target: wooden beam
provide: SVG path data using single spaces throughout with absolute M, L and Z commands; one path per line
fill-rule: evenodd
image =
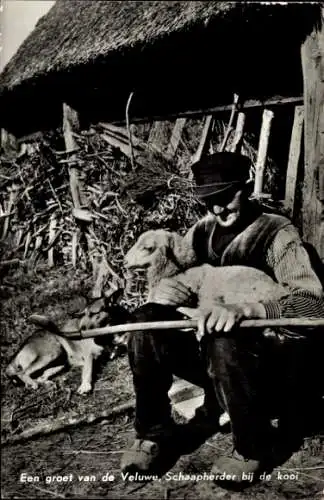
M 124 155 L 131 159 L 131 147 L 127 144 L 124 143 L 120 140 L 112 135 L 113 134 L 101 134 L 101 137 L 109 144 L 115 148 L 120 150 Z M 135 150 L 136 155 L 140 154 L 139 153 L 138 149 L 136 147 Z M 139 162 L 139 160 L 135 157 L 137 162 Z
M 323 208 L 323 204 L 320 200 L 321 195 L 320 192 L 323 188 L 319 186 L 319 181 L 323 174 L 319 171 L 324 169 L 324 26 L 324 8 L 322 8 L 322 21 L 320 26 L 316 26 L 310 35 L 308 35 L 301 47 L 301 58 L 303 75 L 304 91 L 305 139 L 305 171 L 303 187 L 303 199 L 302 222 L 303 236 L 304 240 L 313 245 L 319 253 L 321 251 L 320 228 Z
M 1 137 L 0 135 L 1 143 L 1 148 L 4 154 L 7 155 L 16 155 L 18 151 L 18 145 L 16 137 L 5 129 L 1 127 Z
M 257 197 L 262 194 L 264 173 L 267 157 L 268 146 L 270 134 L 272 119 L 273 121 L 274 114 L 271 110 L 265 109 L 263 113 L 261 130 L 260 135 L 256 164 L 255 169 L 255 174 L 254 195 Z
M 178 118 L 175 123 L 167 150 L 166 155 L 170 158 L 174 156 L 177 150 L 181 137 L 184 127 L 186 123 L 186 118 Z
M 201 118 L 207 115 L 219 113 L 232 110 L 232 104 L 227 104 L 214 107 L 210 107 L 201 109 L 181 111 L 176 113 L 172 113 L 164 115 L 157 115 L 141 117 L 132 117 L 132 123 L 144 123 L 156 121 L 174 120 L 178 118 Z M 266 107 L 268 108 L 279 105 L 298 104 L 303 104 L 303 96 L 289 97 L 284 97 L 279 96 L 271 98 L 265 100 L 255 99 L 246 100 L 239 109 L 244 110 L 254 108 L 262 108 Z M 112 122 L 117 125 L 122 124 L 126 124 L 124 120 Z
M 129 142 L 128 135 L 126 128 L 117 126 L 110 123 L 104 122 L 100 122 L 96 125 L 104 129 L 104 132 L 106 132 L 113 137 L 114 137 L 119 140 L 124 144 L 129 146 Z M 146 145 L 144 142 L 133 134 L 132 135 L 132 141 L 134 146 L 139 148 L 140 149 L 144 150 Z
M 303 106 L 295 106 L 294 119 L 292 130 L 286 178 L 285 203 L 285 207 L 287 210 L 290 217 L 293 218 L 295 211 L 296 191 L 298 172 L 298 168 L 300 163 L 301 147 L 304 118 L 304 113 Z
M 159 122 L 154 121 L 151 127 L 147 143 L 150 148 L 151 144 L 153 146 L 157 146 L 162 152 L 164 146 L 168 143 L 167 142 L 166 138 L 169 134 L 168 132 L 169 124 L 164 122 L 165 121 L 157 121 Z
M 205 118 L 205 119 L 198 147 L 191 159 L 191 164 L 193 164 L 199 161 L 206 150 L 207 149 L 208 141 L 210 138 L 211 133 L 213 125 L 213 116 L 208 114 Z

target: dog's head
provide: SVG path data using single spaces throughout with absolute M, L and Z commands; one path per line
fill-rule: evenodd
M 117 324 L 122 311 L 124 310 L 119 303 L 122 297 L 123 289 L 119 288 L 114 290 L 110 290 L 105 293 L 103 297 L 93 300 L 82 312 L 79 316 L 79 329 L 82 330 L 97 328 L 111 324 Z
M 129 320 L 130 314 L 120 303 L 123 293 L 123 289 L 120 288 L 107 291 L 103 297 L 95 300 L 86 307 L 79 321 L 79 330 L 89 330 L 106 326 L 126 323 Z M 109 352 L 109 359 L 113 359 L 127 352 L 127 334 L 116 334 L 112 335 L 94 337 L 96 344 L 107 347 Z

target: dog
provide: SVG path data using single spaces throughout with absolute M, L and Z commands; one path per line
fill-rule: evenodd
M 80 314 L 66 322 L 60 331 L 50 320 L 45 321 L 49 332 L 42 330 L 33 333 L 24 343 L 8 365 L 5 374 L 15 382 L 22 382 L 28 388 L 37 389 L 40 384 L 50 383 L 50 378 L 67 367 L 82 367 L 81 384 L 77 390 L 78 394 L 87 394 L 92 390 L 93 368 L 93 363 L 103 352 L 106 346 L 110 351 L 110 360 L 126 352 L 127 337 L 125 335 L 105 336 L 96 339 L 92 338 L 77 340 L 71 340 L 59 334 L 62 333 L 67 335 L 72 332 L 101 327 L 111 324 L 123 323 L 127 319 L 129 314 L 126 309 L 118 304 L 121 293 L 120 289 L 107 296 L 95 300 Z

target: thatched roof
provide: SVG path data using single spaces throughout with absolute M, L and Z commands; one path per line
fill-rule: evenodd
M 58 0 L 46 16 L 41 18 L 34 29 L 5 68 L 0 78 L 0 95 L 21 106 L 26 98 L 33 99 L 43 90 L 53 98 L 59 95 L 64 98 L 65 89 L 69 87 L 72 95 L 79 85 L 88 89 L 80 100 L 93 94 L 93 89 L 103 84 L 107 88 L 112 84 L 115 92 L 122 87 L 126 91 L 147 80 L 160 62 L 157 47 L 164 53 L 160 60 L 166 64 L 162 71 L 173 69 L 167 77 L 172 79 L 178 68 L 187 70 L 186 77 L 196 73 L 194 64 L 201 59 L 201 51 L 209 47 L 211 38 L 206 38 L 205 33 L 213 33 L 213 53 L 215 63 L 233 57 L 234 51 L 239 58 L 251 56 L 248 52 L 264 41 L 254 39 L 253 45 L 245 47 L 245 54 L 242 53 L 246 32 L 272 33 L 272 38 L 291 39 L 295 36 L 301 37 L 307 25 L 317 14 L 319 5 L 289 2 L 285 5 L 268 5 L 244 2 L 188 1 L 134 1 Z M 278 21 L 281 27 L 278 34 L 276 28 Z M 194 65 L 190 67 L 191 57 Z
M 112 53 L 120 52 L 124 50 L 149 43 L 154 39 L 165 37 L 168 33 L 190 28 L 194 23 L 207 23 L 212 16 L 229 13 L 233 8 L 233 3 L 218 2 L 142 1 L 127 1 L 59 0 L 52 8 L 37 24 L 34 30 L 21 47 L 5 69 L 2 76 L 1 85 L 11 89 L 25 81 L 49 72 L 66 70 L 78 65 L 91 63 Z

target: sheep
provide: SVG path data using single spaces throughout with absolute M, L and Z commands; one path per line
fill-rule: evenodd
M 182 237 L 176 233 L 160 229 L 158 230 L 149 230 L 141 235 L 125 256 L 124 264 L 127 269 L 142 268 L 147 268 L 147 278 L 149 289 L 147 301 L 153 303 L 161 279 L 173 277 L 187 287 L 198 297 L 198 310 L 185 307 L 180 309 L 192 317 L 196 317 L 200 311 L 207 310 L 217 304 L 239 304 L 278 299 L 288 294 L 284 287 L 274 282 L 268 275 L 257 269 L 244 266 L 233 266 L 215 267 L 208 264 L 193 267 L 189 267 L 190 261 L 194 262 L 193 251 L 182 246 Z

